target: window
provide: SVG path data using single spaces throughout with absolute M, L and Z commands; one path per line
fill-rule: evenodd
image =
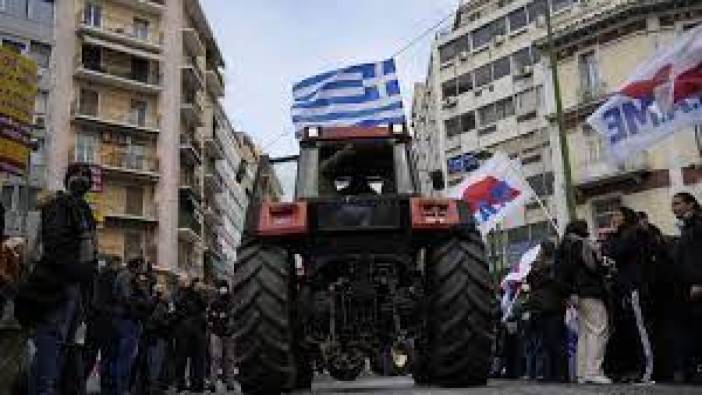
M 54 19 L 54 0 L 28 0 L 28 6 L 27 11 L 28 19 L 39 22 L 42 22 L 48 24 L 52 24 Z
M 8 0 L 0 0 L 0 12 L 6 12 L 8 9 L 7 4 Z
M 622 204 L 621 198 L 617 196 L 605 199 L 597 200 L 592 202 L 592 209 L 594 218 L 593 218 L 596 229 L 598 233 L 608 232 L 611 228 L 612 216 L 618 211 Z
M 489 43 L 492 38 L 492 29 L 491 24 L 487 24 L 472 32 L 472 45 L 474 49 L 479 48 Z
M 36 42 L 31 42 L 30 49 L 30 57 L 36 62 L 39 67 L 44 68 L 49 68 L 52 49 L 51 46 L 42 43 Z
M 506 24 L 506 18 L 501 18 L 494 20 L 491 24 L 492 35 L 495 36 L 501 35 L 505 35 L 507 31 Z
M 98 71 L 103 71 L 102 62 L 102 51 L 100 47 L 89 45 L 84 45 L 82 49 L 82 58 L 83 66 L 88 69 Z
M 133 30 L 134 29 L 133 33 L 135 37 L 141 40 L 148 40 L 149 30 L 149 21 L 144 19 L 138 18 L 134 18 Z
M 514 115 L 515 111 L 514 106 L 514 102 L 512 96 L 502 100 L 495 103 L 495 108 L 496 120 L 500 120 Z
M 573 2 L 573 0 L 551 0 L 551 7 L 553 12 L 556 12 L 560 10 L 564 9 L 570 6 Z
M 519 114 L 524 114 L 536 111 L 539 100 L 538 99 L 539 88 L 531 88 L 519 93 L 515 96 L 516 102 L 516 106 Z
M 47 113 L 48 101 L 48 92 L 40 91 L 36 94 L 35 101 L 35 113 L 38 114 L 45 114 Z
M 475 115 L 473 111 L 472 111 L 465 113 L 460 116 L 460 120 L 461 128 L 462 132 L 466 132 L 475 129 L 476 125 Z
M 553 195 L 554 189 L 554 176 L 553 172 L 549 172 L 541 174 L 535 175 L 527 178 L 527 181 L 536 194 L 540 197 Z
M 480 122 L 481 127 L 489 125 L 495 123 L 497 120 L 497 116 L 495 108 L 495 104 L 493 103 L 478 109 L 478 115 Z
M 125 213 L 129 215 L 141 216 L 144 215 L 143 205 L 144 199 L 144 192 L 143 188 L 137 187 L 126 187 L 126 204 Z
M 514 11 L 508 15 L 509 24 L 510 32 L 516 31 L 526 26 L 528 22 L 527 13 L 525 8 L 521 8 Z
M 147 60 L 140 58 L 132 56 L 131 60 L 131 64 L 132 78 L 135 80 L 145 83 L 149 83 L 149 65 Z
M 604 138 L 600 134 L 596 132 L 587 124 L 583 124 L 583 135 L 585 142 L 587 153 L 587 164 L 597 163 L 601 161 L 605 153 L 605 142 Z
M 535 0 L 527 6 L 528 15 L 529 19 L 529 22 L 533 22 L 537 20 L 539 16 L 545 15 L 547 8 L 547 0 Z
M 145 147 L 142 145 L 132 144 L 127 145 L 126 162 L 126 167 L 130 169 L 139 170 L 144 170 L 145 168 L 144 164 L 145 158 Z
M 581 90 L 584 94 L 595 93 L 599 83 L 598 66 L 594 51 L 590 51 L 580 55 L 579 59 L 580 81 Z
M 78 162 L 89 163 L 97 163 L 97 155 L 99 151 L 99 145 L 98 136 L 91 134 L 78 134 L 75 152 L 76 154 L 75 160 Z
M 131 105 L 130 122 L 139 126 L 145 126 L 146 122 L 147 106 L 147 102 L 142 100 L 138 100 L 132 99 L 131 101 Z
M 445 99 L 449 97 L 452 97 L 457 96 L 457 82 L 454 78 L 442 84 L 442 97 Z
M 489 84 L 492 80 L 492 64 L 487 64 L 475 70 L 475 87 L 480 87 Z
M 80 114 L 92 116 L 98 116 L 99 108 L 99 93 L 96 91 L 91 89 L 81 88 L 79 96 L 79 110 Z
M 467 73 L 462 75 L 458 78 L 458 94 L 462 94 L 472 90 L 473 88 L 473 78 L 471 73 Z
M 11 50 L 16 53 L 21 54 L 25 52 L 27 46 L 25 43 L 8 38 L 3 38 L 2 41 L 2 46 Z
M 141 232 L 131 231 L 125 231 L 124 236 L 124 257 L 125 261 L 127 261 L 134 258 L 143 257 L 143 238 Z
M 518 72 L 522 67 L 532 65 L 532 59 L 530 49 L 530 47 L 525 47 L 513 53 L 512 58 L 514 67 Z
M 102 26 L 102 6 L 92 3 L 86 3 L 84 10 L 84 23 L 89 26 L 100 27 Z
M 455 117 L 445 121 L 444 123 L 446 130 L 446 134 L 449 138 L 461 133 L 460 117 Z
M 493 79 L 496 80 L 501 78 L 510 74 L 510 57 L 503 57 L 493 63 Z

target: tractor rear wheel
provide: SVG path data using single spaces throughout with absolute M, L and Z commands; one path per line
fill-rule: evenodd
M 453 237 L 428 251 L 427 271 L 427 282 L 428 308 L 424 310 L 424 339 L 420 339 L 418 355 L 426 360 L 419 363 L 423 372 L 419 374 L 418 380 L 446 387 L 461 387 L 486 384 L 490 365 L 492 336 L 492 320 L 491 316 L 492 288 L 483 242 L 477 230 L 464 230 Z
M 294 345 L 292 316 L 293 290 L 291 283 L 294 273 L 287 251 L 281 248 L 254 240 L 245 240 L 239 251 L 239 258 L 234 272 L 233 289 L 235 332 L 234 337 L 237 353 L 236 363 L 239 368 L 239 380 L 244 394 L 272 394 L 294 389 L 296 385 L 296 362 Z

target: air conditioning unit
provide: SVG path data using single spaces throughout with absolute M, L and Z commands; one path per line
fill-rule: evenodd
M 504 43 L 505 39 L 503 35 L 496 35 L 494 38 L 494 45 L 497 46 L 498 46 Z
M 526 76 L 532 74 L 533 70 L 532 66 L 530 65 L 523 65 L 516 70 L 515 75 L 515 76 L 519 77 Z
M 459 54 L 459 59 L 462 61 L 467 61 L 469 57 L 470 54 L 469 51 L 461 51 Z
M 46 125 L 46 120 L 44 116 L 36 116 L 35 119 L 34 124 L 35 128 L 42 129 L 44 129 Z
M 536 25 L 538 28 L 542 28 L 546 26 L 546 19 L 545 15 L 538 15 L 536 21 Z

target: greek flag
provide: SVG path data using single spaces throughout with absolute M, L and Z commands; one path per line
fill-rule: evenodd
M 296 131 L 300 132 L 306 127 L 315 126 L 319 127 L 338 126 L 362 126 L 367 127 L 403 123 L 405 119 L 394 59 L 379 62 L 356 65 L 324 73 L 306 79 L 293 86 L 293 95 L 292 116 Z

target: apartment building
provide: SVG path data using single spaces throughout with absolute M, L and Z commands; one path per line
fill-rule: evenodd
M 163 274 L 188 273 L 193 276 L 209 279 L 226 274 L 222 269 L 233 255 L 225 255 L 221 245 L 224 208 L 218 197 L 226 189 L 219 163 L 228 159 L 234 150 L 225 150 L 223 138 L 233 139 L 234 133 L 219 103 L 224 94 L 223 58 L 199 2 L 190 0 L 76 0 L 56 3 L 53 95 L 51 101 L 52 115 L 47 124 L 52 130 L 52 144 L 47 156 L 49 188 L 57 189 L 69 162 L 89 162 L 100 175 L 102 188 L 91 196 L 99 226 L 100 251 L 107 255 L 116 255 L 126 259 L 143 255 Z
M 430 90 L 425 83 L 415 83 L 414 89 L 411 118 L 411 127 L 414 139 L 412 152 L 418 174 L 420 190 L 424 196 L 433 196 L 438 195 L 442 192 L 434 190 L 431 175 L 432 172 L 443 168 L 444 154 L 441 150 L 435 109 Z
M 646 61 L 653 53 L 669 44 L 684 32 L 702 21 L 702 4 L 698 1 L 611 1 L 593 0 L 585 2 L 579 2 L 555 15 L 553 20 L 555 45 L 557 49 L 559 72 L 571 166 L 576 192 L 578 215 L 589 222 L 594 234 L 609 232 L 612 213 L 621 205 L 648 212 L 651 220 L 668 235 L 678 232 L 670 208 L 671 195 L 678 191 L 686 190 L 702 197 L 702 129 L 693 127 L 683 130 L 649 150 L 633 156 L 622 166 L 613 166 L 606 161 L 603 139 L 586 124 L 585 119 L 606 100 L 607 96 L 621 86 L 637 66 Z
M 450 31 L 440 33 L 435 41 L 425 95 L 429 97 L 436 123 L 431 135 L 439 142 L 429 146 L 434 150 L 425 154 L 442 157 L 441 166 L 450 187 L 459 184 L 469 172 L 479 167 L 481 153 L 503 151 L 522 162 L 526 178 L 547 207 L 554 209 L 554 172 L 547 123 L 543 113 L 544 93 L 539 51 L 534 47 L 535 41 L 545 36 L 545 13 L 549 4 L 556 12 L 564 6 L 562 1 L 530 0 L 501 1 L 493 0 L 465 1 L 457 11 L 454 23 Z M 542 209 L 537 202 L 532 202 L 521 211 L 512 215 L 504 221 L 500 230 L 490 237 L 492 263 L 498 266 L 514 261 L 535 242 L 544 238 L 553 232 Z
M 38 217 L 34 210 L 37 193 L 45 186 L 46 152 L 50 147 L 52 130 L 49 126 L 52 89 L 52 55 L 54 43 L 53 31 L 54 27 L 54 1 L 42 0 L 0 0 L 0 44 L 32 58 L 39 66 L 39 79 L 35 110 L 33 136 L 37 149 L 31 154 L 28 178 L 20 177 L 7 177 L 3 182 L 1 199 L 6 211 L 6 234 L 15 235 L 23 235 L 27 223 L 36 224 Z M 26 209 L 30 211 L 28 223 L 24 221 Z

